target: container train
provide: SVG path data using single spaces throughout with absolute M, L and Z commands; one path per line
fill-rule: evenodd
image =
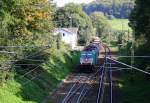
M 85 47 L 83 51 L 81 51 L 80 56 L 80 72 L 81 70 L 84 71 L 94 71 L 94 67 L 95 67 L 97 63 L 97 59 L 100 53 L 100 47 L 101 43 L 99 38 L 95 37 L 97 38 L 92 39 L 92 40 L 89 45 Z

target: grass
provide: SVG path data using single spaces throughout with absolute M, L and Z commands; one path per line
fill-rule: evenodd
M 117 30 L 121 31 L 122 30 L 131 30 L 131 29 L 128 25 L 128 21 L 129 23 L 128 19 L 115 19 L 111 20 L 108 20 L 113 30 Z
M 20 82 L 18 82 L 15 80 L 9 80 L 11 81 L 7 81 L 7 82 L 4 86 L 0 88 L 0 102 L 3 103 L 41 103 L 39 102 L 43 99 L 41 98 L 44 98 L 46 93 L 38 86 L 32 82 L 31 82 L 27 85 L 26 86 L 22 86 Z M 25 81 L 25 78 L 22 78 L 22 81 Z
M 107 46 L 108 44 L 111 51 L 112 52 L 118 52 L 119 50 L 118 51 L 118 46 L 117 42 L 113 41 L 109 43 L 111 44 L 109 45 L 108 43 Z
M 74 53 L 68 52 L 56 51 L 56 53 L 52 55 L 51 56 L 47 62 L 42 64 L 42 69 L 40 69 L 37 71 L 35 72 L 40 73 L 40 76 L 32 81 L 30 80 L 32 76 L 28 76 L 24 78 L 18 78 L 19 74 L 18 73 L 14 79 L 15 80 L 8 80 L 4 85 L 0 87 L 0 103 L 41 103 L 49 93 L 51 91 L 55 88 L 57 87 L 61 80 L 65 78 L 65 76 L 69 74 L 73 69 L 73 67 L 77 64 L 79 56 L 79 54 L 78 52 Z M 48 102 L 51 103 L 51 100 Z
M 134 73 L 133 80 L 130 78 L 132 78 L 131 73 L 127 72 L 122 73 L 122 77 L 121 75 L 122 80 L 124 80 L 123 85 L 122 89 L 121 87 L 122 99 L 121 98 L 122 102 L 120 103 L 150 103 L 150 94 L 149 96 L 150 90 L 150 83 L 149 81 L 150 77 L 149 79 L 145 78 L 144 74 L 140 73 Z
M 110 47 L 111 52 L 118 52 L 118 50 L 119 52 L 118 47 Z

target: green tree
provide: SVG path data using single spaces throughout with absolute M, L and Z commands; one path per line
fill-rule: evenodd
M 110 18 L 115 18 L 113 17 L 118 18 L 128 18 L 130 13 L 134 6 L 134 1 L 136 0 L 96 0 L 91 3 L 89 4 L 84 4 L 83 6 L 83 10 L 88 14 L 90 14 L 96 11 L 101 12 L 103 12 L 105 15 L 106 16 Z
M 136 0 L 136 4 L 134 9 L 131 14 L 130 18 L 130 22 L 129 24 L 132 28 L 134 31 L 136 40 L 135 42 L 137 51 L 136 52 L 137 55 L 150 55 L 150 8 L 149 4 L 150 6 L 150 1 L 148 0 Z M 143 68 L 149 67 L 149 63 L 146 61 L 150 61 L 147 59 L 143 59 L 145 60 L 141 60 L 137 63 L 141 65 L 141 69 L 142 68 L 145 67 Z
M 33 53 L 39 49 L 41 48 L 36 48 L 36 46 L 42 45 L 46 45 L 49 43 L 51 35 L 50 36 L 50 31 L 51 31 L 53 27 L 52 20 L 52 8 L 49 1 L 47 0 L 1 0 L 0 3 L 0 45 L 3 46 L 20 45 L 24 45 L 33 46 L 33 48 L 27 48 L 21 49 L 15 48 L 1 47 L 0 50 L 2 51 L 13 52 L 12 54 L 6 53 L 0 55 L 0 60 L 9 60 L 9 59 L 13 60 L 20 59 L 27 56 L 28 55 Z M 1 64 L 3 65 L 7 65 L 9 64 L 3 63 Z M 11 66 L 7 68 L 7 69 L 11 67 Z M 3 66 L 0 67 L 3 68 Z
M 99 37 L 104 34 L 108 32 L 109 29 L 110 31 L 111 26 L 110 26 L 108 21 L 107 20 L 107 19 L 104 15 L 99 12 L 95 12 L 91 14 L 90 17 L 92 21 L 93 25 L 93 26 L 96 30 L 97 37 L 98 35 Z

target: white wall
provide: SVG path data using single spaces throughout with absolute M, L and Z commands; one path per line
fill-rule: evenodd
M 70 33 L 66 31 L 62 30 L 61 30 L 57 32 L 54 34 L 55 36 L 56 34 L 57 33 L 57 34 L 60 33 L 62 37 L 62 41 L 65 42 L 65 43 L 70 45 L 73 50 L 76 46 L 77 44 L 77 34 Z

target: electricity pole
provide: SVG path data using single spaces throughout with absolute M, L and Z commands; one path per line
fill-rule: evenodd
M 134 47 L 135 49 L 135 27 L 133 29 L 132 41 L 131 52 L 131 66 L 134 67 L 134 65 L 135 59 L 134 61 L 135 52 Z M 131 68 L 131 73 L 132 77 L 131 79 L 133 82 L 133 76 L 134 78 L 133 72 L 133 68 Z M 134 27 L 136 24 L 134 21 L 134 23 Z
M 69 16 L 70 22 L 70 28 L 72 28 L 72 16 Z
M 109 29 L 109 45 L 110 47 L 111 38 L 111 34 L 110 36 L 111 31 Z
M 135 50 L 134 52 L 135 44 L 135 28 L 134 26 L 133 31 L 132 42 L 131 55 L 132 59 L 131 57 L 131 66 L 134 66 L 134 60 Z M 134 25 L 137 25 L 135 23 L 134 21 Z

